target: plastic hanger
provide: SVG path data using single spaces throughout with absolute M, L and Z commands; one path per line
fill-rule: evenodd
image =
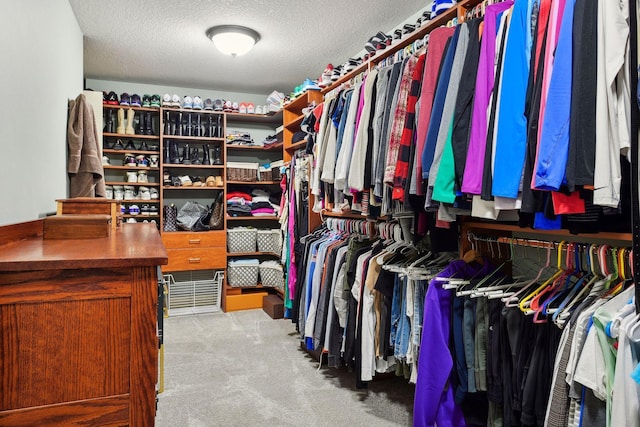
M 519 300 L 521 296 L 535 285 L 542 275 L 543 271 L 551 267 L 550 260 L 551 262 L 551 249 L 553 245 L 549 244 L 547 247 L 546 262 L 544 266 L 540 268 L 536 277 L 531 280 L 523 285 L 522 289 L 510 296 L 500 299 L 505 305 L 505 307 L 519 307 Z
M 561 264 L 562 250 L 566 242 L 562 241 L 558 246 L 558 250 L 557 271 L 550 277 L 532 292 L 527 295 L 519 302 L 518 306 L 523 313 L 528 314 L 532 313 L 532 310 L 530 308 L 530 301 L 540 293 L 559 276 L 563 273 L 564 269 L 563 271 Z

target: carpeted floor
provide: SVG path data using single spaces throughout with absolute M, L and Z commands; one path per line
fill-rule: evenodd
M 367 390 L 356 390 L 355 376 L 345 370 L 323 367 L 318 371 L 318 363 L 300 348 L 293 324 L 288 320 L 273 320 L 260 309 L 241 312 L 206 314 L 165 318 L 165 390 L 159 396 L 156 426 L 165 427 L 238 426 L 350 426 L 411 426 L 414 387 L 405 380 L 391 375 L 377 376 Z

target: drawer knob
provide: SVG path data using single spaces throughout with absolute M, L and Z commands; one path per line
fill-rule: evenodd
M 200 263 L 201 258 L 189 258 L 189 263 Z
M 199 239 L 189 239 L 189 244 L 200 244 L 201 242 L 201 240 Z

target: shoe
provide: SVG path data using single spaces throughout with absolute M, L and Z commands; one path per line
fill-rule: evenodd
M 180 97 L 176 94 L 175 93 L 172 97 L 171 104 L 172 107 L 176 108 L 180 108 L 181 104 L 180 103 Z
M 410 24 L 405 24 L 403 27 L 403 34 L 409 34 L 415 31 L 415 26 Z
M 112 91 L 108 93 L 107 98 L 107 102 L 105 102 L 109 105 L 119 105 L 119 102 L 117 94 L 114 92 Z
M 325 87 L 330 85 L 331 83 L 331 78 L 333 70 L 333 65 L 329 63 L 326 67 L 321 76 L 319 80 L 319 86 L 321 87 Z
M 129 108 L 127 111 L 127 123 L 125 129 L 125 134 L 130 135 L 134 135 L 135 131 L 133 125 L 135 118 L 135 113 L 133 109 Z
M 302 89 L 303 92 L 310 90 L 320 90 L 320 88 L 315 82 L 308 78 L 303 82 L 301 90 Z
M 192 186 L 193 182 L 192 184 L 191 178 L 187 175 L 182 176 L 178 177 L 180 184 L 180 186 Z
M 214 146 L 213 151 L 213 165 L 221 165 L 223 164 L 222 160 L 221 147 L 219 146 Z
M 145 134 L 145 126 L 146 128 L 145 120 L 145 116 L 142 112 L 139 116 L 138 126 L 137 129 L 136 134 L 143 135 Z
M 224 106 L 224 107 L 223 111 L 228 112 L 233 112 L 233 102 L 231 101 L 225 101 Z
M 134 155 L 129 153 L 124 154 L 124 158 L 123 165 L 127 167 L 133 167 L 133 168 L 137 167 L 136 159 Z
M 108 199 L 113 199 L 113 186 L 111 186 L 107 185 L 106 187 L 105 185 L 105 198 Z
M 183 109 L 192 109 L 193 107 L 193 101 L 192 97 L 188 96 L 184 96 L 182 106 Z
M 163 164 L 166 165 L 170 164 L 171 162 L 170 146 L 171 142 L 169 140 L 164 148 L 164 151 Z
M 197 96 L 196 96 L 194 97 L 193 98 L 193 109 L 196 110 L 201 110 L 203 109 L 203 105 L 201 97 Z
M 103 130 L 103 132 L 108 133 L 115 133 L 114 118 L 113 113 L 114 113 L 113 109 L 109 109 L 105 114 L 106 118 L 105 119 L 105 126 Z
M 149 187 L 143 186 L 142 185 L 139 189 L 139 198 L 142 200 L 150 200 L 151 198 Z
M 403 34 L 403 33 L 402 29 L 396 29 L 393 34 L 393 39 L 395 40 L 399 40 L 402 38 Z
M 214 111 L 223 111 L 224 109 L 224 102 L 220 99 L 216 99 L 213 104 L 213 107 Z
M 213 164 L 211 162 L 209 149 L 209 145 L 208 144 L 204 144 L 202 145 L 203 153 L 203 157 L 202 164 L 205 165 L 209 165 Z
M 164 94 L 162 100 L 162 107 L 172 107 L 172 99 L 171 95 L 167 93 L 168 94 Z
M 171 164 L 180 164 L 181 160 L 179 156 L 179 147 L 177 142 L 169 142 L 170 146 L 170 156 Z
M 157 189 L 155 188 L 150 188 L 150 198 L 151 200 L 155 200 L 159 199 L 159 193 Z M 157 210 L 156 211 L 157 213 Z
M 124 199 L 124 195 L 123 186 L 121 185 L 115 185 L 113 186 L 114 198 L 116 200 L 122 200 Z
M 140 146 L 139 150 L 142 151 L 150 151 L 148 146 L 146 142 L 147 141 L 143 141 Z
M 108 104 L 108 95 L 106 91 L 103 91 L 103 104 Z
M 180 177 L 176 176 L 172 177 L 171 178 L 171 186 L 175 187 L 179 187 L 181 186 L 181 182 Z
M 205 186 L 204 179 L 203 177 L 197 176 L 192 176 L 191 179 L 194 187 L 201 187 Z
M 149 108 L 151 105 L 150 99 L 150 95 L 146 94 L 144 94 L 142 98 L 142 107 L 145 108 Z
M 140 209 L 140 212 L 142 216 L 149 216 L 150 214 L 150 205 L 148 204 L 143 204 Z
M 159 156 L 154 154 L 149 156 L 149 167 L 154 168 L 158 168 L 159 166 Z
M 260 106 L 255 107 L 255 114 L 259 114 L 260 115 L 264 114 L 262 106 L 258 105 Z
M 223 184 L 222 176 L 218 175 L 216 176 L 215 177 L 215 186 L 218 187 L 222 187 L 224 183 Z
M 208 187 L 215 187 L 216 185 L 214 176 L 208 176 L 205 181 L 205 185 Z
M 238 111 L 240 114 L 247 114 L 247 107 L 245 103 L 241 103 L 239 106 Z
M 134 141 L 130 139 L 127 144 L 124 148 L 124 149 L 129 150 L 136 150 L 135 146 L 133 142 Z
M 150 112 L 146 112 L 145 114 L 144 112 L 145 118 L 144 122 L 145 124 L 145 135 L 154 135 L 153 128 L 152 117 Z
M 217 196 L 211 207 L 211 217 L 208 224 L 210 229 L 222 229 L 224 225 L 224 194 L 221 190 Z
M 199 151 L 197 147 L 193 147 L 191 150 L 191 154 L 190 159 L 192 165 L 201 165 L 202 163 L 199 156 Z
M 147 172 L 145 171 L 138 171 L 137 176 L 137 182 L 140 183 L 146 183 L 150 182 L 148 180 Z M 140 193 L 142 190 L 142 188 L 140 188 Z
M 140 98 L 141 97 L 137 94 L 133 94 L 130 99 L 130 106 L 140 107 L 142 106 Z
M 117 139 L 115 143 L 111 146 L 111 149 L 118 150 L 124 150 L 125 148 L 123 144 L 121 139 Z
M 172 178 L 168 172 L 166 170 L 163 174 L 163 185 L 166 186 L 171 186 L 172 184 Z
M 188 144 L 186 144 L 183 148 L 182 158 L 182 162 L 180 162 L 184 165 L 190 165 L 191 163 L 190 158 L 191 160 L 190 152 L 190 148 Z
M 214 109 L 213 104 L 214 106 L 213 100 L 210 98 L 208 98 L 204 100 L 204 105 L 203 103 L 204 110 L 205 110 L 209 111 Z
M 122 93 L 120 97 L 120 105 L 125 106 L 129 106 L 130 104 L 130 97 L 128 93 Z
M 128 207 L 129 215 L 139 215 L 140 213 L 140 209 L 138 205 L 133 204 Z
M 102 157 L 102 165 L 110 165 L 110 158 L 108 156 L 104 155 Z
M 155 94 L 150 97 L 150 107 L 155 108 L 159 108 L 160 106 L 160 96 L 159 94 Z
M 141 154 L 137 156 L 136 157 L 136 163 L 137 167 L 149 167 L 149 160 L 145 155 Z
M 151 144 L 153 145 L 149 146 L 149 151 L 159 152 L 160 151 L 159 149 L 159 145 L 157 144 Z
M 156 204 L 152 204 L 150 207 L 150 216 L 156 216 L 159 214 L 159 210 L 157 205 Z M 153 220 L 152 222 L 154 222 Z
M 125 185 L 124 188 L 124 200 L 134 200 L 136 196 L 135 195 L 135 190 L 133 186 L 129 186 Z
M 246 106 L 247 114 L 255 114 L 255 105 L 252 103 L 248 103 Z
M 117 124 L 116 133 L 119 134 L 125 134 L 125 125 L 124 114 L 124 110 L 125 109 L 121 108 L 117 110 Z
M 237 102 L 233 102 L 232 105 L 232 112 L 238 113 L 239 109 L 239 104 Z

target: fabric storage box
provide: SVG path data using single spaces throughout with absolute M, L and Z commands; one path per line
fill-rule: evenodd
M 227 282 L 230 287 L 254 287 L 258 285 L 258 282 L 260 266 L 259 260 L 255 259 L 242 259 L 240 260 L 230 260 L 228 264 L 227 273 Z
M 258 163 L 240 162 L 226 162 L 227 170 L 227 179 L 231 181 L 254 182 L 258 180 L 258 171 L 259 165 Z
M 227 230 L 227 245 L 229 253 L 243 253 L 254 252 L 256 251 L 257 231 L 255 228 L 249 227 L 235 227 Z
M 267 252 L 279 254 L 281 250 L 282 241 L 280 229 L 265 229 L 257 231 L 257 250 L 260 252 Z
M 263 286 L 268 287 L 273 287 L 277 289 L 284 290 L 284 277 L 282 265 L 276 261 L 265 261 L 259 264 L 260 280 Z

